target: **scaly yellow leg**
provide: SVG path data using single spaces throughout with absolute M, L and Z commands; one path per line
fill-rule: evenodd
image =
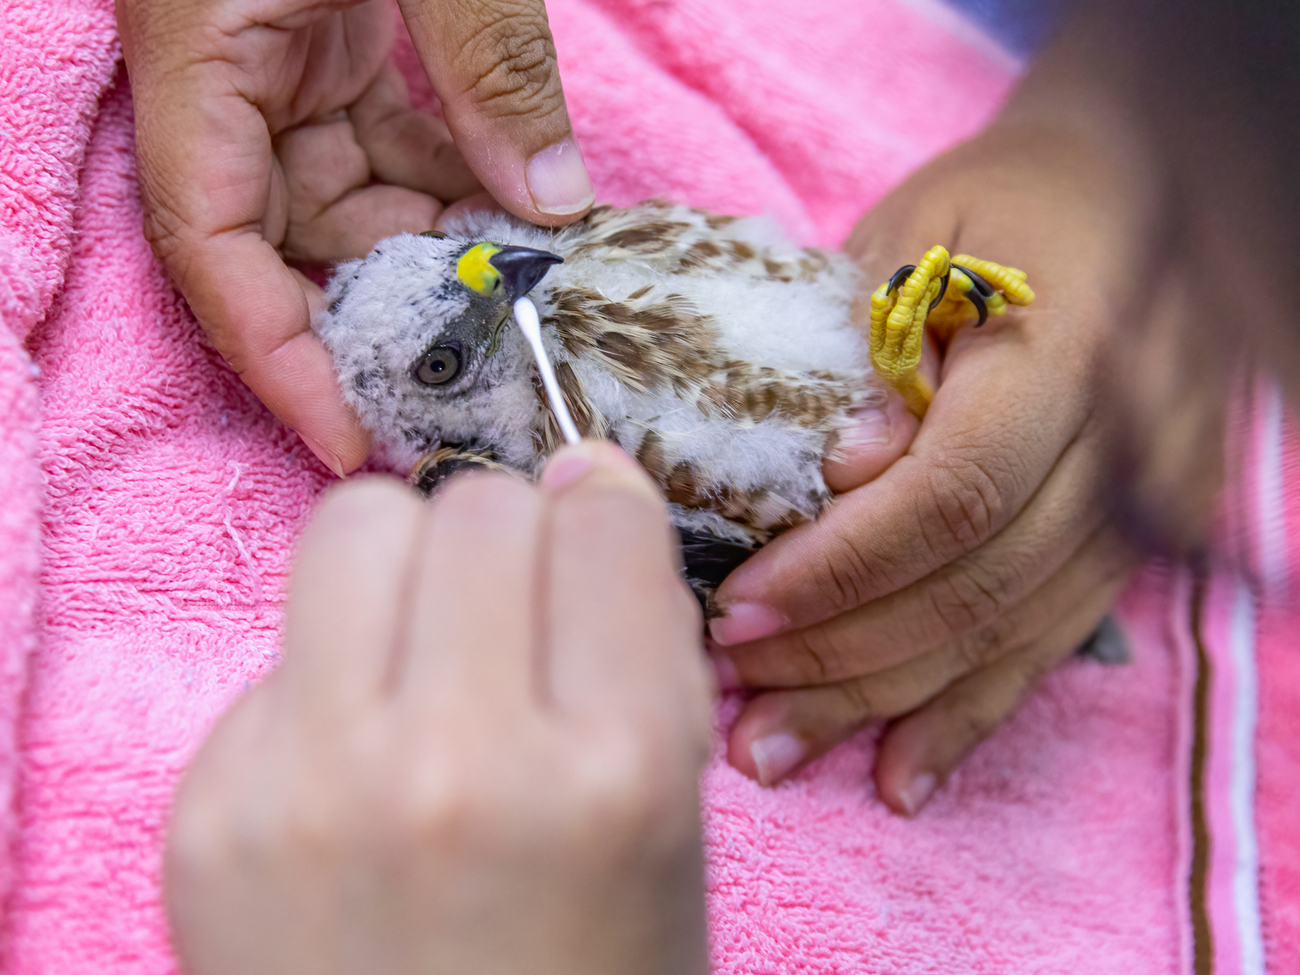
M 927 324 L 945 341 L 964 324 L 982 325 L 988 316 L 1005 314 L 1008 305 L 1028 305 L 1035 297 L 1023 271 L 965 255 L 950 256 L 943 246 L 932 247 L 917 265 L 903 267 L 873 293 L 870 317 L 870 358 L 877 373 L 902 394 L 906 405 L 919 418 L 923 418 L 935 391 L 919 371 L 924 333 Z

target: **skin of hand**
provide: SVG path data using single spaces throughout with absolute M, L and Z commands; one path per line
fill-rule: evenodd
M 1152 150 L 1113 93 L 1098 85 L 1088 45 L 1066 42 L 1042 57 L 989 130 L 915 174 L 862 221 L 847 245 L 873 286 L 935 244 L 1023 268 L 1039 296 L 1033 305 L 958 333 L 943 353 L 940 390 L 920 428 L 895 405 L 891 423 L 872 425 L 873 441 L 826 468 L 827 483 L 842 493 L 821 519 L 778 538 L 732 574 L 716 595 L 725 615 L 711 623 L 711 648 L 720 686 L 753 692 L 729 736 L 729 759 L 740 771 L 771 785 L 872 722 L 890 721 L 879 743 L 874 775 L 879 796 L 897 813 L 915 814 L 972 748 L 1009 715 L 1038 678 L 1067 658 L 1105 615 L 1136 560 L 1134 537 L 1178 547 L 1199 538 L 1217 482 L 1223 404 L 1221 371 L 1184 356 L 1178 328 L 1190 305 L 1186 274 L 1166 244 L 1168 195 Z M 1125 429 L 1135 394 L 1152 402 L 1142 413 L 1163 418 L 1140 443 Z M 1180 503 L 1138 510 L 1117 497 L 1181 499 Z
M 382 0 L 117 0 L 117 15 L 135 106 L 138 166 L 146 236 L 213 344 L 263 402 L 340 477 L 365 461 L 369 439 L 340 396 L 328 355 L 309 328 L 321 291 L 284 260 L 327 262 L 362 256 L 384 236 L 431 229 L 445 204 L 486 188 L 507 210 L 536 223 L 556 226 L 578 218 L 593 202 L 592 188 L 570 125 L 543 0 L 401 0 L 401 17 L 443 106 L 445 121 L 414 111 L 390 52 L 400 25 Z
M 430 503 L 393 481 L 374 477 L 339 487 L 326 498 L 301 543 L 290 592 L 283 663 L 221 719 L 188 771 L 174 807 L 165 860 L 165 896 L 181 966 L 192 975 L 321 975 L 364 971 L 375 975 L 685 973 L 708 972 L 698 775 L 708 754 L 712 687 L 700 647 L 700 612 L 682 583 L 664 502 L 636 464 L 611 445 L 588 443 L 556 454 L 537 488 L 505 475 L 472 475 L 452 482 Z

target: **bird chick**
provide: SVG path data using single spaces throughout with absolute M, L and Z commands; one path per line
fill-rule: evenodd
M 689 580 L 704 595 L 750 552 L 780 532 L 816 517 L 832 496 L 822 477 L 822 463 L 855 409 L 885 405 L 885 388 L 872 370 L 869 342 L 852 324 L 849 307 L 861 284 L 857 268 L 845 256 L 793 245 L 768 219 L 727 217 L 657 201 L 624 209 L 597 206 L 586 218 L 558 231 L 538 228 L 499 214 L 471 213 L 446 234 L 402 235 L 382 241 L 367 258 L 338 266 L 327 288 L 327 309 L 313 324 L 334 358 L 342 391 L 391 464 L 431 491 L 446 473 L 472 463 L 503 467 L 532 477 L 563 441 L 528 344 L 509 321 L 514 300 L 528 293 L 540 312 L 545 344 L 570 413 L 583 437 L 613 440 L 640 462 L 664 493 L 682 540 Z M 890 280 L 881 313 L 924 329 L 926 309 L 908 311 L 919 302 L 939 303 L 949 289 L 949 267 L 928 260 L 912 278 Z M 979 297 L 989 284 L 973 271 L 968 279 L 955 266 L 951 275 Z M 899 351 L 921 344 L 889 333 Z M 914 378 L 915 364 L 902 361 L 904 379 Z

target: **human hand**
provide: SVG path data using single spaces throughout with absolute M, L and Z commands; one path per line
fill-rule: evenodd
M 872 286 L 937 243 L 1024 268 L 1039 297 L 1033 305 L 958 333 L 945 351 L 938 394 L 909 448 L 913 426 L 897 428 L 869 451 L 858 451 L 856 475 L 828 465 L 827 481 L 844 493 L 817 522 L 782 535 L 737 570 L 716 594 L 725 615 L 710 626 L 721 683 L 756 691 L 730 733 L 729 758 L 738 769 L 771 784 L 875 720 L 893 720 L 878 745 L 875 778 L 880 797 L 895 811 L 914 814 L 968 752 L 1013 710 L 1028 688 L 1086 638 L 1110 606 L 1136 556 L 1115 514 L 1113 488 L 1118 473 L 1171 481 L 1189 468 L 1188 457 L 1217 451 L 1222 402 L 1177 355 L 1178 322 L 1187 294 L 1177 261 L 1159 262 L 1168 196 L 1142 137 L 1068 57 L 1044 60 L 1000 119 L 985 134 L 923 169 L 865 218 L 848 244 Z M 1161 434 L 1134 451 L 1108 377 L 1140 355 L 1144 366 L 1130 382 L 1163 405 Z M 1145 511 L 1143 530 L 1202 525 L 1212 478 L 1200 490 L 1142 491 L 1141 496 L 1185 497 L 1188 510 L 1167 512 L 1162 524 Z M 871 460 L 906 447 L 907 454 L 870 482 Z M 1136 334 L 1174 341 L 1136 343 Z
M 474 475 L 452 482 L 428 505 L 392 481 L 373 478 L 329 494 L 303 539 L 290 591 L 283 665 L 223 717 L 195 760 L 177 796 L 166 854 L 166 897 L 177 951 L 191 975 L 285 975 L 364 971 L 376 975 L 455 973 L 686 973 L 707 971 L 698 775 L 709 748 L 710 689 L 699 645 L 700 612 L 680 579 L 664 502 L 632 461 L 611 446 L 590 443 L 554 456 L 538 490 L 505 475 Z
M 401 2 L 404 21 L 443 106 L 446 122 L 412 110 L 404 82 L 390 58 L 396 25 L 384 0 L 117 0 L 117 15 L 135 103 L 138 166 L 147 237 L 214 345 L 252 390 L 339 476 L 363 463 L 369 439 L 342 399 L 328 355 L 309 328 L 321 291 L 282 258 L 327 262 L 362 256 L 383 236 L 431 229 L 445 202 L 468 196 L 482 184 L 505 207 L 526 220 L 549 225 L 569 222 L 590 207 L 593 194 L 569 123 L 543 0 L 470 4 L 420 0 Z

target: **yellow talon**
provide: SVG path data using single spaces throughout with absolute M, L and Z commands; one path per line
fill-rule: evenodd
M 987 317 L 1005 314 L 1008 304 L 1029 305 L 1035 297 L 1023 271 L 966 255 L 951 257 L 943 246 L 932 247 L 917 265 L 903 267 L 873 293 L 870 317 L 870 358 L 877 373 L 902 394 L 906 405 L 919 418 L 923 418 L 935 391 L 919 372 L 924 332 L 928 324 L 944 342 L 964 324 L 982 325 Z

